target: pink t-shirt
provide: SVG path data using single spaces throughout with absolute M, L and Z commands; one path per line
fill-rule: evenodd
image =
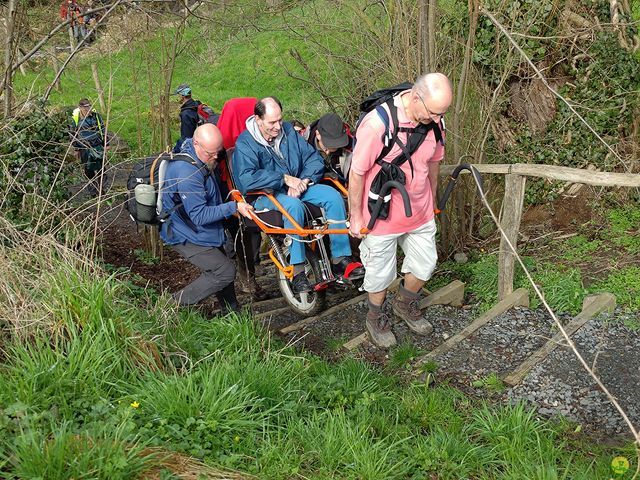
M 429 162 L 440 162 L 444 156 L 444 146 L 435 140 L 435 133 L 431 130 L 417 151 L 412 155 L 413 175 L 408 160 L 400 167 L 407 177 L 405 186 L 411 200 L 412 216 L 406 218 L 402 198 L 397 189 L 392 189 L 392 197 L 388 216 L 386 220 L 378 219 L 371 233 L 375 235 L 397 234 L 411 231 L 425 224 L 434 217 L 433 195 L 429 178 Z M 383 149 L 382 136 L 386 128 L 375 110 L 366 115 L 357 129 L 356 137 L 357 141 L 353 154 L 351 168 L 355 173 L 364 176 L 364 185 L 362 211 L 365 227 L 368 223 L 370 218 L 368 207 L 368 194 L 371 184 L 381 167 L 374 162 Z M 402 96 L 410 91 L 410 89 L 395 97 L 394 103 L 397 107 L 399 126 L 413 128 L 418 126 L 408 118 L 402 103 Z M 400 154 L 401 148 L 395 143 L 393 148 L 383 160 L 390 161 Z M 407 143 L 407 133 L 400 131 L 399 138 L 403 143 Z

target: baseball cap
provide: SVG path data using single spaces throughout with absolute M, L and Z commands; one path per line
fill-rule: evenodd
M 349 141 L 343 121 L 339 116 L 334 113 L 327 113 L 318 120 L 317 129 L 320 132 L 322 144 L 327 148 L 341 148 L 348 145 Z
M 189 85 L 185 83 L 183 83 L 178 86 L 174 92 L 174 96 L 175 95 L 187 96 L 191 94 L 191 89 Z

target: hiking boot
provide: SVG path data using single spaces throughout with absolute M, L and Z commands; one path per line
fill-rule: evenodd
M 267 299 L 268 295 L 262 287 L 258 284 L 254 277 L 248 279 L 244 278 L 240 279 L 238 283 L 238 288 L 240 292 L 247 294 L 251 296 L 253 300 L 257 301 L 261 301 Z
M 235 289 L 234 283 L 233 282 L 228 285 L 219 291 L 215 293 L 216 296 L 221 309 L 221 315 L 224 316 L 230 313 L 240 313 L 240 309 L 241 310 L 236 298 Z
M 428 335 L 433 331 L 433 327 L 424 317 L 419 307 L 419 293 L 410 292 L 404 288 L 403 284 L 401 284 L 398 292 L 392 304 L 393 313 L 405 322 L 411 331 L 419 335 Z
M 334 275 L 338 276 L 342 276 L 349 280 L 355 280 L 362 279 L 365 274 L 365 270 L 360 262 L 354 262 L 351 257 L 344 257 L 337 263 L 332 263 L 332 271 Z
M 92 181 L 89 181 L 87 185 L 87 192 L 90 197 L 94 198 L 98 196 L 98 190 Z
M 305 293 L 311 292 L 313 290 L 304 272 L 301 272 L 294 276 L 291 282 L 292 289 L 294 294 Z
M 391 324 L 389 316 L 382 309 L 380 306 L 378 311 L 375 311 L 370 308 L 366 316 L 366 329 L 370 339 L 373 344 L 381 348 L 389 348 L 397 344 L 395 336 L 391 330 Z

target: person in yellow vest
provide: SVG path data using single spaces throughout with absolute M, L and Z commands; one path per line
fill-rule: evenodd
M 89 193 L 94 196 L 97 195 L 100 184 L 105 185 L 104 177 L 100 183 L 100 179 L 95 176 L 102 170 L 105 153 L 105 144 L 106 134 L 103 121 L 101 116 L 92 106 L 88 99 L 84 98 L 79 101 L 78 107 L 72 112 L 73 122 L 71 130 L 72 145 L 77 151 L 86 176 L 89 181 L 88 186 Z

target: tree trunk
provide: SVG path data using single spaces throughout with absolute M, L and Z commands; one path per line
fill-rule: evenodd
M 23 77 L 27 75 L 26 69 L 24 65 L 25 64 L 20 64 L 19 68 L 21 73 Z M 20 55 L 24 56 L 25 54 L 24 50 L 22 48 L 18 47 L 18 53 L 20 53 Z
M 460 143 L 463 136 L 461 129 L 464 100 L 467 88 L 468 73 L 471 66 L 471 57 L 474 46 L 479 10 L 478 0 L 469 0 L 469 7 L 470 25 L 465 49 L 464 58 L 457 89 L 453 119 L 453 134 L 454 132 L 453 145 L 454 161 L 459 164 L 463 154 Z M 466 190 L 462 188 L 458 188 L 455 195 L 456 201 L 456 208 L 458 224 L 458 240 L 462 247 L 466 243 L 467 231 L 466 225 L 468 216 L 465 211 L 466 201 Z
M 59 70 L 59 61 L 57 57 L 55 47 L 54 47 L 50 49 L 50 54 L 54 75 L 55 76 Z M 57 92 L 61 92 L 62 90 L 61 88 L 59 78 L 54 84 L 54 88 Z
M 91 66 L 92 73 L 97 93 L 100 106 L 102 111 L 106 111 L 106 105 L 104 99 L 104 94 L 103 90 L 98 73 L 97 65 L 94 63 L 92 63 Z
M 428 67 L 431 71 L 435 72 L 437 67 L 436 66 L 436 41 L 435 37 L 436 29 L 436 18 L 437 0 L 428 0 L 428 52 L 429 58 Z
M 8 0 L 6 26 L 5 53 L 5 60 L 4 64 L 5 70 L 4 93 L 4 118 L 10 118 L 12 113 L 12 100 L 13 90 L 12 85 L 13 73 L 12 64 L 13 66 L 14 36 L 14 29 L 17 3 L 16 0 Z
M 71 51 L 73 51 L 76 47 L 76 43 L 73 31 L 73 28 L 72 23 L 69 23 L 68 30 L 69 39 L 69 43 Z
M 421 54 L 419 58 L 420 62 L 419 74 L 425 73 L 430 71 L 429 54 L 428 20 L 428 0 L 422 0 L 420 3 L 420 10 L 418 26 L 419 28 L 418 36 Z

